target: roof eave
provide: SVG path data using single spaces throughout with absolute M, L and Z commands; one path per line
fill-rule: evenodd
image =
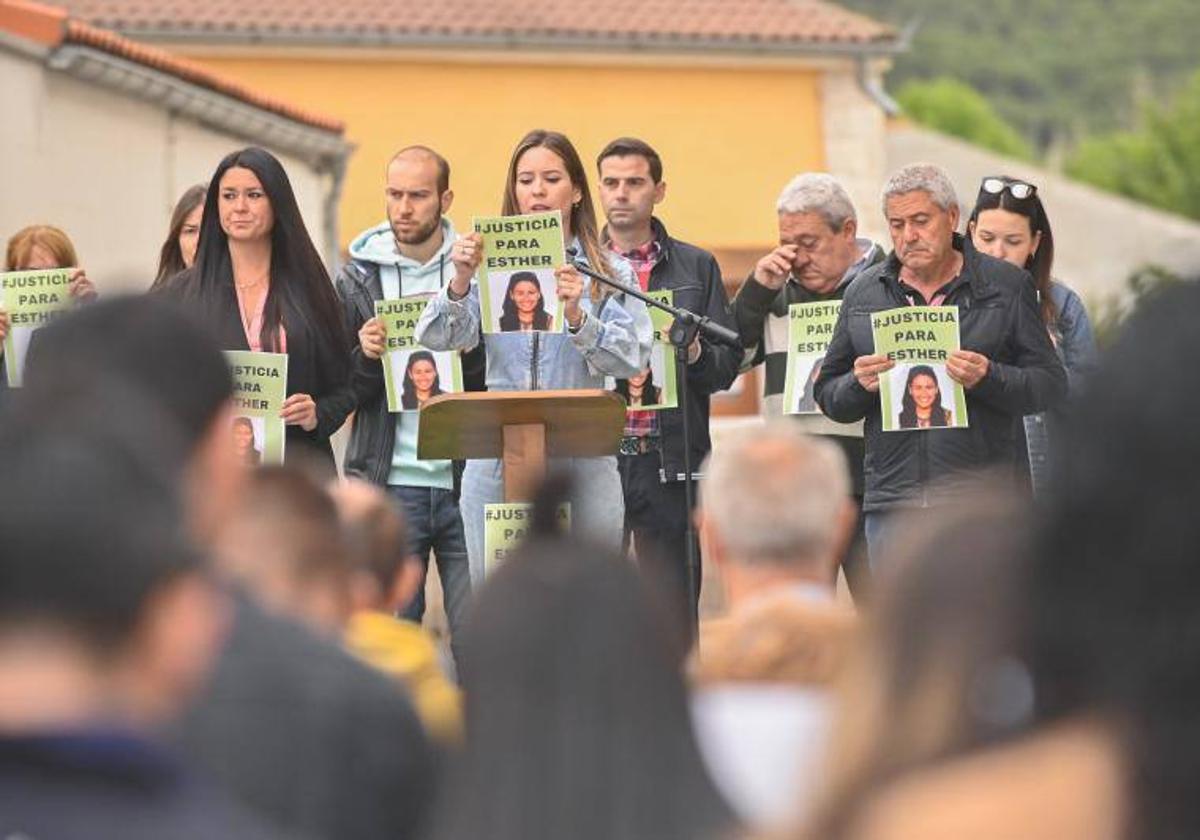
M 354 149 L 339 133 L 303 123 L 249 104 L 227 95 L 186 81 L 160 71 L 91 47 L 67 44 L 52 51 L 47 63 L 50 68 L 157 105 L 219 131 L 293 155 L 322 170 L 333 170 L 342 165 Z
M 793 41 L 705 37 L 674 37 L 655 38 L 624 36 L 595 37 L 586 35 L 521 33 L 471 34 L 431 32 L 411 33 L 348 31 L 324 32 L 296 31 L 248 32 L 168 27 L 122 27 L 117 23 L 107 23 L 127 36 L 144 40 L 213 45 L 259 45 L 309 47 L 386 47 L 533 50 L 554 50 L 573 49 L 595 52 L 629 51 L 638 53 L 687 54 L 712 54 L 787 57 L 821 56 L 876 57 L 895 56 L 907 48 L 906 38 L 894 36 L 862 41 Z

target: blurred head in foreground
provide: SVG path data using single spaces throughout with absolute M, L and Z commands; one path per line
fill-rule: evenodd
M 0 731 L 10 734 L 85 730 L 97 726 L 139 729 L 156 726 L 174 715 L 201 680 L 217 650 L 222 622 L 221 601 L 200 573 L 201 560 L 189 542 L 172 475 L 162 465 L 177 458 L 171 418 L 118 379 L 104 380 L 108 401 L 94 400 L 90 394 L 33 383 L 16 394 L 0 418 L 0 461 L 5 467 L 0 487 L 0 667 Z
M 1078 403 L 1072 406 L 1065 433 L 1055 446 L 1050 517 L 1042 533 L 1032 589 L 1035 629 L 1039 642 L 1034 663 L 1041 719 L 1049 722 L 1091 712 L 1118 723 L 1131 766 L 1131 838 L 1200 836 L 1200 801 L 1193 792 L 1200 773 L 1200 723 L 1195 712 L 1200 699 L 1200 612 L 1196 607 L 1200 570 L 1196 557 L 1200 541 L 1200 484 L 1194 470 L 1200 462 L 1200 438 L 1190 424 L 1200 411 L 1200 390 L 1193 385 L 1192 361 L 1200 356 L 1200 333 L 1193 322 L 1200 309 L 1200 286 L 1189 282 L 1162 293 L 1127 325 Z
M 704 770 L 690 727 L 684 685 L 664 638 L 665 626 L 654 611 L 635 570 L 620 558 L 571 539 L 551 535 L 557 503 L 549 502 L 534 517 L 534 536 L 488 579 L 469 624 L 462 672 L 467 690 L 467 752 L 446 804 L 436 838 L 621 840 L 705 838 L 728 828 L 729 814 Z
M 1031 537 L 1030 513 L 1023 502 L 982 484 L 972 498 L 945 510 L 936 521 L 925 518 L 913 521 L 921 526 L 897 532 L 896 562 L 887 566 L 841 686 L 841 704 L 830 750 L 825 787 L 809 837 L 844 838 L 866 799 L 899 776 L 1026 731 L 1033 717 L 1033 686 L 1027 664 L 1026 615 Z
M 115 378 L 123 381 L 163 416 L 178 439 L 171 460 L 164 462 L 181 489 L 192 535 L 205 543 L 236 501 L 243 472 L 227 442 L 232 415 L 233 380 L 223 355 L 204 330 L 171 303 L 155 297 L 112 297 L 71 312 L 40 329 L 31 345 L 25 375 L 27 383 L 92 395 L 97 400 L 114 400 L 105 390 L 105 382 Z M 147 447 L 161 437 L 157 429 L 149 429 L 143 440 Z

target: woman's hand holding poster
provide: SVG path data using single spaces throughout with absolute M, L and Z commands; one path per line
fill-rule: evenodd
M 383 323 L 386 335 L 384 356 L 382 360 L 388 408 L 389 412 L 417 411 L 427 399 L 445 393 L 457 393 L 463 390 L 460 354 L 456 351 L 434 352 L 420 347 L 414 336 L 416 326 L 430 296 L 422 295 L 375 302 L 375 314 Z
M 841 301 L 825 301 L 821 302 L 792 304 L 789 308 L 787 365 L 785 374 L 784 413 L 793 414 L 821 414 L 820 409 L 814 398 L 813 387 L 818 376 L 841 308 Z
M 883 431 L 927 430 L 937 428 L 964 428 L 968 426 L 965 392 L 961 385 L 950 378 L 946 371 L 946 362 L 951 351 L 960 349 L 959 312 L 957 306 L 912 306 L 872 313 L 872 326 L 876 354 L 887 356 L 896 366 L 879 376 Z
M 650 411 L 677 407 L 678 403 L 674 348 L 669 339 L 669 331 L 673 319 L 668 312 L 647 306 L 652 322 L 654 339 L 647 368 L 637 375 L 628 379 L 616 379 L 614 390 L 626 400 L 628 411 Z M 649 297 L 673 306 L 673 291 L 661 290 L 647 293 Z
M 553 212 L 503 217 L 482 217 L 473 219 L 473 228 L 483 238 L 483 252 L 478 277 L 483 333 L 542 331 L 547 332 L 563 332 L 565 324 L 562 302 L 558 300 L 555 270 L 566 262 L 561 216 L 557 210 Z
M 286 395 L 288 358 L 286 354 L 245 351 L 226 351 L 226 356 L 232 370 L 234 381 L 234 418 L 231 429 L 232 443 L 240 461 L 248 465 L 283 464 L 286 437 L 284 421 L 280 415 Z

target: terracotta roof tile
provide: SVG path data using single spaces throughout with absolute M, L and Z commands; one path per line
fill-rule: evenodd
M 899 38 L 892 28 L 823 0 L 431 0 L 167 0 L 59 0 L 75 16 L 131 35 L 220 36 L 242 39 L 344 41 L 365 40 L 378 42 L 419 40 L 488 41 L 523 38 L 551 41 L 638 44 L 649 46 L 708 44 L 730 48 L 801 49 L 818 45 L 854 48 L 895 46 Z

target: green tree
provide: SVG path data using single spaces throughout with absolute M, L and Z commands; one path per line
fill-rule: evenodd
M 977 91 L 965 83 L 950 78 L 941 78 L 928 82 L 909 82 L 898 92 L 897 99 L 907 115 L 920 124 L 1003 154 L 1027 160 L 1032 158 L 1032 149 L 1014 128 L 1005 122 L 987 100 Z
M 916 25 L 910 48 L 898 56 L 887 83 L 895 90 L 910 80 L 950 76 L 965 81 L 985 96 L 1003 118 L 1040 149 L 1056 146 L 1068 149 L 1090 134 L 1135 128 L 1141 103 L 1175 93 L 1197 65 L 1200 39 L 1200 2 L 1189 0 L 992 0 L 983 3 L 958 0 L 835 0 L 839 4 L 901 28 Z
M 1166 107 L 1146 106 L 1141 129 L 1085 140 L 1066 164 L 1066 173 L 1078 179 L 1169 211 L 1200 220 L 1200 71 L 1197 71 L 1173 104 Z

